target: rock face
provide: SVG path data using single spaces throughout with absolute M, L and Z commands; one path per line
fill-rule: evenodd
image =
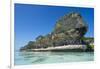
M 30 42 L 25 46 L 21 48 L 21 50 L 30 49 L 41 48 L 45 48 L 53 46 L 61 46 L 71 44 L 78 44 L 82 43 L 82 42 L 81 38 L 84 37 L 84 36 L 87 31 L 88 27 L 81 15 L 78 13 L 76 13 L 72 12 L 74 13 L 70 13 L 68 14 L 63 16 L 58 20 L 57 21 L 53 31 L 52 30 L 51 34 L 48 34 L 44 36 L 40 36 L 36 38 L 36 41 L 32 41 Z
M 54 34 L 64 33 L 70 40 L 70 38 L 73 39 L 78 39 L 84 36 L 84 35 L 87 31 L 87 27 L 88 29 L 87 25 L 80 14 L 78 13 L 71 13 L 66 15 L 65 15 L 58 20 L 55 27 L 54 32 Z

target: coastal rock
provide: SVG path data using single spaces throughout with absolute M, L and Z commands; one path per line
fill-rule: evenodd
M 54 30 L 53 33 L 56 34 L 64 33 L 65 35 L 66 37 L 67 35 L 67 39 L 79 39 L 84 36 L 87 31 L 88 27 L 81 15 L 78 13 L 70 13 L 66 15 L 65 15 L 58 20 L 57 22 Z
M 37 37 L 35 41 L 32 41 L 30 42 L 25 46 L 20 49 L 21 51 L 24 50 L 36 49 L 45 48 L 58 46 L 71 45 L 77 44 L 81 44 L 84 42 L 80 39 L 83 37 L 84 37 L 84 36 L 87 31 L 88 27 L 86 23 L 80 14 L 78 13 L 72 12 L 74 13 L 70 13 L 68 14 L 63 16 L 58 20 L 57 21 L 53 31 L 51 33 L 44 36 L 41 35 Z

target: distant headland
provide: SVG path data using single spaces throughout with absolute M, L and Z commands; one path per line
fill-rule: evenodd
M 87 24 L 79 13 L 75 12 L 71 12 L 71 13 L 66 14 L 59 19 L 58 19 L 54 28 L 52 32 L 44 36 L 41 35 L 37 37 L 35 41 L 29 41 L 28 44 L 23 47 L 20 48 L 20 51 L 34 51 L 32 52 L 39 51 L 94 51 L 94 38 L 92 37 L 86 37 L 84 36 L 88 30 L 88 26 Z

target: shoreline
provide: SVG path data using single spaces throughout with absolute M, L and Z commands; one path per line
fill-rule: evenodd
M 53 52 L 51 51 L 60 52 L 62 51 L 63 52 L 67 51 L 65 52 L 82 52 L 86 51 L 87 47 L 86 45 L 66 45 L 62 46 L 52 47 L 45 48 L 33 49 L 27 49 L 22 51 L 29 51 L 38 52 L 43 51 L 44 52 L 49 51 Z M 91 51 L 92 51 L 92 50 L 91 49 Z

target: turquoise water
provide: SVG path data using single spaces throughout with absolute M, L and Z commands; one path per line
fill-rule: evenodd
M 14 58 L 15 62 L 15 65 L 23 65 L 36 64 L 40 64 L 55 63 L 61 63 L 74 62 L 89 61 L 93 61 L 94 59 L 94 53 L 92 52 L 17 52 L 19 51 L 15 52 L 15 60 Z

